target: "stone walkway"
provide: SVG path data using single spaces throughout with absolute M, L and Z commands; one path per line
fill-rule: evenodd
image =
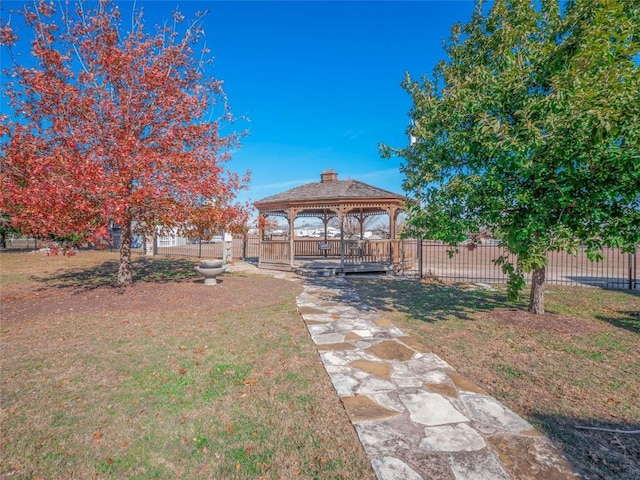
M 362 302 L 344 277 L 329 277 L 303 280 L 304 290 L 297 298 L 298 308 L 318 349 L 325 368 L 357 432 L 379 480 L 463 479 L 468 480 L 554 480 L 579 478 L 547 438 L 485 391 L 468 380 L 417 341 L 377 315 L 376 311 Z M 278 273 L 279 278 L 292 278 L 286 274 Z

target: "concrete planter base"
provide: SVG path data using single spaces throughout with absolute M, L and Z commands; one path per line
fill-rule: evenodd
M 204 285 L 217 285 L 217 277 L 225 271 L 226 267 L 223 260 L 206 260 L 201 262 L 199 266 L 195 267 L 195 270 L 204 277 Z

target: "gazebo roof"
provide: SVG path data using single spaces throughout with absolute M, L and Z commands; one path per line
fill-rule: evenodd
M 313 202 L 334 202 L 355 201 L 359 202 L 366 201 L 389 201 L 393 203 L 403 203 L 407 200 L 404 196 L 355 180 L 337 180 L 337 173 L 332 170 L 325 170 L 321 175 L 321 181 L 305 184 L 272 196 L 266 197 L 254 203 L 259 208 L 275 204 L 280 205 Z

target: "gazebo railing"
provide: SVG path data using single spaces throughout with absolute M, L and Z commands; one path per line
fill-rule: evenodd
M 394 248 L 394 242 L 390 240 L 363 240 L 344 240 L 344 247 L 345 263 L 389 263 L 391 256 L 392 248 Z M 325 240 L 321 238 L 319 239 L 296 239 L 294 242 L 294 249 L 296 258 L 306 257 L 323 258 L 327 257 L 334 258 L 340 258 L 341 254 L 341 241 L 338 239 L 329 239 Z
M 340 256 L 340 239 L 327 239 L 326 241 L 322 238 L 316 238 L 312 239 L 297 239 L 294 241 L 295 257 L 333 257 Z
M 380 263 L 387 264 L 398 261 L 398 255 L 400 251 L 400 241 L 387 239 L 375 240 L 368 240 L 344 240 L 344 263 L 350 265 Z M 295 258 L 321 258 L 342 259 L 342 246 L 340 239 L 297 239 L 293 242 Z M 260 265 L 267 266 L 285 266 L 291 263 L 290 253 L 291 243 L 287 240 L 268 240 L 261 242 L 260 250 Z
M 279 265 L 288 265 L 290 262 L 290 245 L 289 241 L 273 241 L 267 241 L 261 242 L 260 249 L 260 264 Z
M 347 240 L 345 243 L 345 263 L 353 264 L 366 263 L 390 263 L 392 256 L 393 240 Z

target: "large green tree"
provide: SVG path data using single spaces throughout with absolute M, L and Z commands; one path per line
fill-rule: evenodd
M 381 145 L 382 154 L 403 156 L 404 189 L 418 201 L 410 205 L 409 227 L 413 233 L 455 244 L 467 238 L 470 233 L 487 229 L 500 239 L 508 254 L 495 260 L 509 276 L 510 294 L 515 298 L 524 286 L 524 273 L 533 274 L 529 311 L 543 314 L 546 253 L 555 250 L 574 252 L 580 243 L 585 244 L 591 260 L 600 258 L 603 245 L 618 246 L 632 252 L 640 240 L 640 72 L 638 66 L 640 43 L 640 2 L 620 0 L 577 0 L 563 4 L 555 0 L 494 0 L 489 8 L 480 1 L 469 24 L 454 26 L 445 50 L 448 58 L 437 65 L 431 78 L 416 80 L 407 75 L 403 84 L 413 101 L 409 131 L 413 141 L 407 148 L 397 149 Z

